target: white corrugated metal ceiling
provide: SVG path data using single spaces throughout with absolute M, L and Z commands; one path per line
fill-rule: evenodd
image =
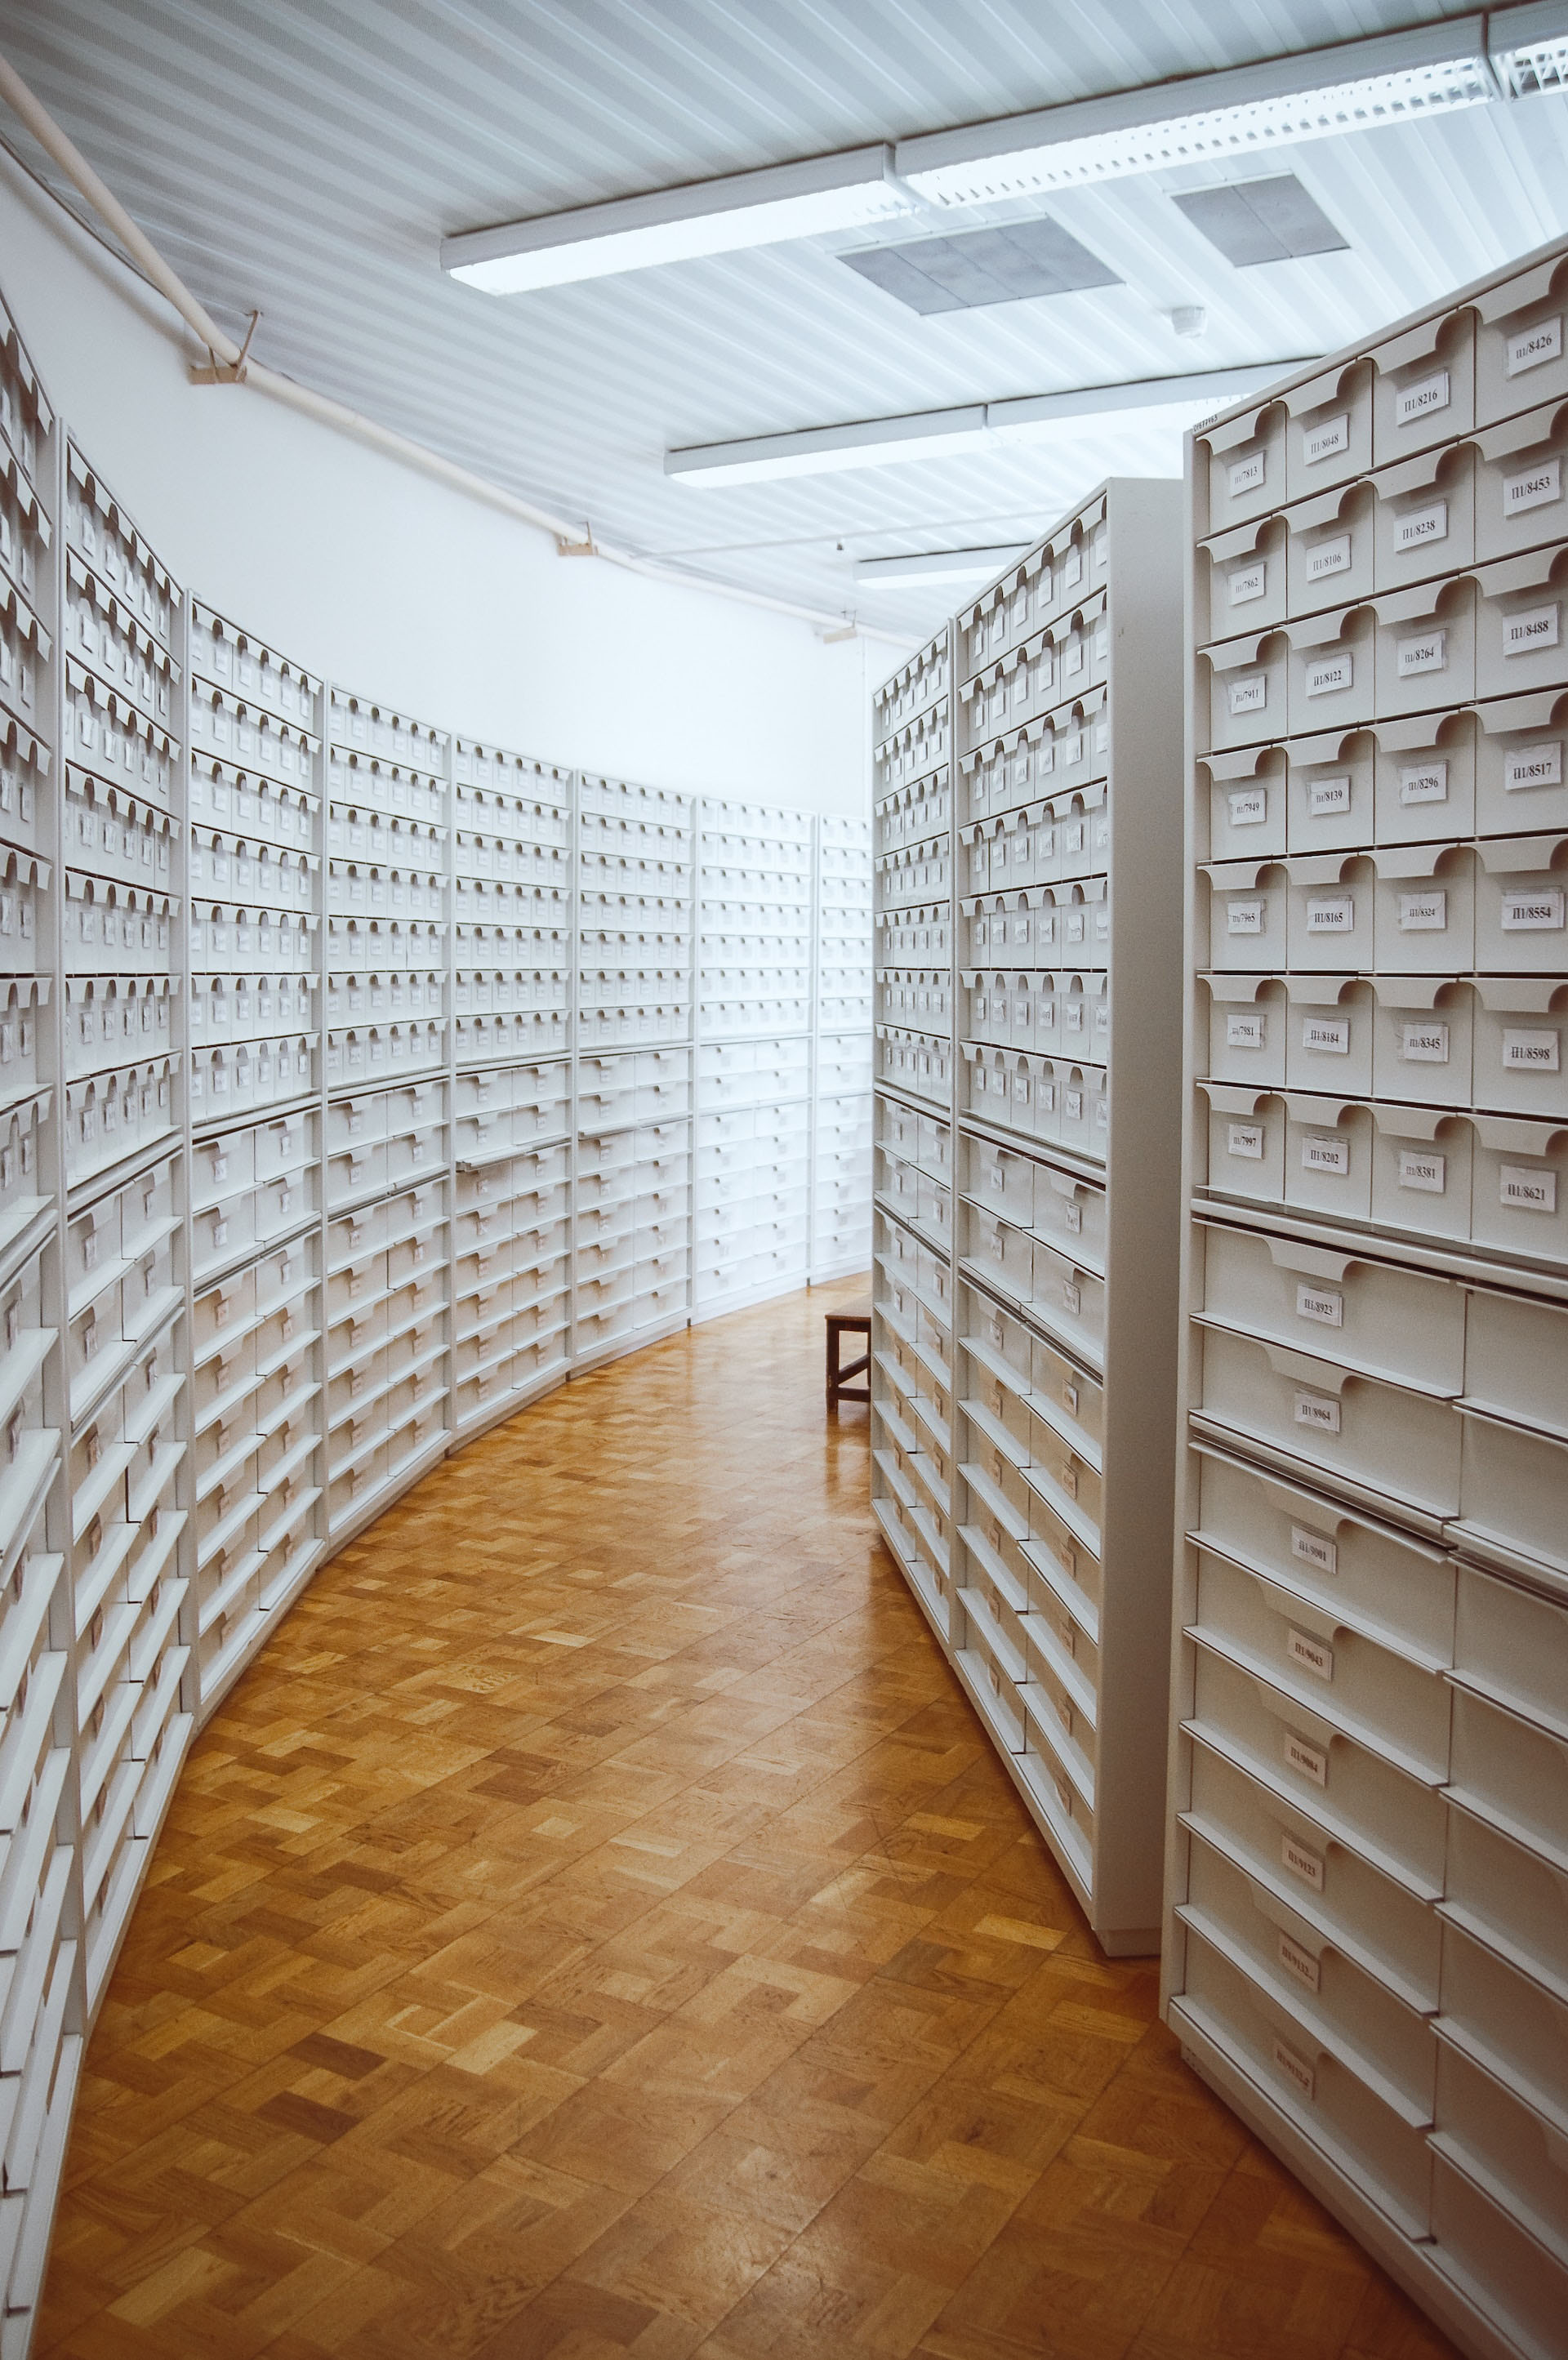
M 863 231 L 499 300 L 450 281 L 436 265 L 443 233 L 995 115 L 1461 13 L 1383 0 L 0 0 L 3 49 L 214 314 L 238 332 L 258 306 L 258 357 L 614 541 L 727 580 L 916 636 L 959 601 L 951 585 L 855 585 L 856 557 L 1025 539 L 1103 472 L 1173 470 L 1174 437 L 1125 423 L 1068 440 L 737 487 L 699 487 L 665 478 L 665 448 L 1331 348 L 1568 228 L 1568 100 L 1534 97 L 1267 154 L 1079 189 L 1002 212 L 948 214 L 944 230 L 1048 212 L 1121 274 L 1123 286 L 921 318 L 839 263 L 838 251 L 875 241 Z M 1350 239 L 1350 251 L 1235 271 L 1183 219 L 1171 191 L 1290 169 Z M 1179 340 L 1168 314 L 1186 303 L 1208 308 L 1203 336 Z M 4 134 L 52 186 L 60 180 L 8 120 Z

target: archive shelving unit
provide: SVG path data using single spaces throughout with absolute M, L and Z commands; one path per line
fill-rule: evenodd
M 321 676 L 181 586 L 51 410 L 15 324 L 0 304 L 0 2360 L 27 2348 L 82 2055 L 190 1741 L 317 1568 L 441 1456 L 571 1376 L 704 1316 L 868 1261 L 870 846 L 863 824 L 717 804 L 602 778 L 471 738 Z M 695 1128 L 736 1103 L 753 1116 L 744 1191 Z
M 1561 2353 L 1568 2303 L 1568 1104 L 1564 1077 L 1568 547 L 1562 473 L 1568 450 L 1568 246 L 1558 245 L 1223 415 L 1190 443 L 1189 1337 L 1177 1585 L 1166 2006 L 1189 2058 L 1476 2360 Z
M 1182 514 L 1179 485 L 1113 478 L 1079 507 L 878 694 L 875 861 L 878 1063 L 872 1481 L 876 1514 L 963 1686 L 1108 1952 L 1153 1951 L 1159 1940 L 1168 1589 L 1163 1560 L 1175 1443 L 1179 1103 L 1179 736 Z

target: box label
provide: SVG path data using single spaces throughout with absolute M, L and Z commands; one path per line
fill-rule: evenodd
M 1266 824 L 1267 815 L 1267 798 L 1266 787 L 1259 785 L 1231 791 L 1227 798 L 1229 824 L 1233 828 L 1242 828 Z
M 1398 897 L 1398 929 L 1402 932 L 1446 931 L 1446 891 L 1442 889 L 1423 889 L 1418 891 L 1401 892 Z
M 1350 1170 L 1350 1144 L 1348 1140 L 1333 1136 L 1310 1133 L 1303 1137 L 1301 1147 L 1301 1167 L 1305 1170 L 1335 1176 L 1347 1176 Z
M 1446 629 L 1435 628 L 1400 640 L 1397 648 L 1397 675 L 1401 678 L 1446 670 Z
M 1343 1296 L 1338 1291 L 1304 1283 L 1298 1284 L 1296 1304 L 1297 1317 L 1337 1329 L 1343 1326 Z
M 1310 934 L 1347 934 L 1354 929 L 1354 894 L 1309 896 L 1306 906 L 1307 928 Z
M 1397 1152 L 1398 1185 L 1401 1188 L 1425 1193 L 1442 1194 L 1446 1192 L 1446 1157 L 1442 1153 L 1428 1150 L 1401 1148 Z
M 1344 650 L 1328 657 L 1309 661 L 1305 670 L 1305 694 L 1309 698 L 1349 690 L 1354 684 L 1354 665 L 1352 650 Z
M 1233 606 L 1255 601 L 1265 596 L 1266 590 L 1266 560 L 1259 560 L 1248 566 L 1233 568 L 1228 576 L 1229 602 Z
M 1275 2065 L 1309 2102 L 1315 2098 L 1315 2070 L 1284 2041 L 1275 2038 L 1272 2043 L 1272 2055 Z
M 1563 350 L 1563 321 L 1561 315 L 1534 323 L 1512 333 L 1507 339 L 1505 372 L 1511 377 L 1561 357 Z
M 1265 901 L 1261 899 L 1232 900 L 1228 902 L 1226 915 L 1228 934 L 1234 936 L 1262 936 L 1265 924 Z
M 1265 709 L 1266 694 L 1266 674 L 1256 671 L 1228 683 L 1228 710 L 1233 717 Z
M 1320 1894 L 1325 1889 L 1325 1863 L 1322 1857 L 1288 1831 L 1281 1839 L 1281 1861 L 1286 1869 Z
M 1502 1035 L 1502 1062 L 1506 1070 L 1556 1073 L 1560 1071 L 1560 1034 L 1555 1031 L 1536 1030 L 1505 1027 Z
M 1352 781 L 1349 774 L 1339 774 L 1332 777 L 1308 781 L 1307 801 L 1309 814 L 1314 817 L 1351 812 L 1352 804 Z
M 1315 1570 L 1329 1575 L 1337 1575 L 1337 1542 L 1309 1528 L 1292 1524 L 1290 1538 L 1291 1555 Z
M 1283 1754 L 1287 1765 L 1311 1780 L 1317 1786 L 1327 1787 L 1329 1762 L 1327 1754 L 1293 1732 L 1287 1730 L 1283 1735 Z
M 1554 1172 L 1504 1164 L 1499 1169 L 1499 1202 L 1510 1209 L 1554 1216 L 1557 1208 L 1556 1175 Z
M 1303 1019 L 1301 1033 L 1302 1049 L 1321 1054 L 1348 1054 L 1350 1050 L 1350 1019 L 1346 1017 L 1331 1018 L 1309 1016 Z
M 1245 1160 L 1263 1160 L 1265 1139 L 1264 1126 L 1258 1123 L 1244 1124 L 1232 1122 L 1228 1130 L 1227 1152 L 1230 1156 Z
M 1314 582 L 1349 570 L 1352 563 L 1352 536 L 1348 531 L 1308 546 L 1306 570 L 1309 582 Z
M 1266 475 L 1266 448 L 1263 447 L 1228 464 L 1226 472 L 1227 496 L 1234 500 L 1264 486 Z
M 1446 1020 L 1404 1020 L 1400 1026 L 1400 1059 L 1406 1062 L 1448 1064 L 1450 1054 L 1450 1031 Z
M 1435 543 L 1448 536 L 1448 505 L 1445 499 L 1440 499 L 1420 509 L 1408 511 L 1397 519 L 1394 534 L 1395 550 L 1400 552 Z
M 1560 606 L 1554 603 L 1507 616 L 1504 620 L 1503 650 L 1506 658 L 1511 658 L 1546 649 L 1555 649 L 1560 643 Z
M 1450 374 L 1446 369 L 1440 369 L 1399 389 L 1395 400 L 1395 423 L 1399 429 L 1420 421 L 1449 406 L 1451 398 Z
M 1563 930 L 1564 923 L 1564 895 L 1562 888 L 1539 889 L 1505 888 L 1501 896 L 1501 926 L 1504 933 Z
M 1336 1398 L 1297 1390 L 1294 1398 L 1294 1423 L 1326 1435 L 1338 1435 L 1341 1431 L 1341 1404 Z
M 1511 749 L 1504 757 L 1504 784 L 1506 792 L 1512 792 L 1537 787 L 1561 785 L 1563 781 L 1563 741 L 1543 741 L 1531 747 Z
M 1277 1938 L 1278 1957 L 1282 1966 L 1314 1994 L 1321 1988 L 1321 1970 L 1319 1961 L 1308 1950 L 1281 1928 Z
M 1266 1017 L 1263 1011 L 1236 1012 L 1227 1012 L 1225 1039 L 1227 1048 L 1247 1051 L 1260 1051 L 1265 1048 L 1266 1037 Z
M 1343 412 L 1303 430 L 1303 464 L 1314 465 L 1348 450 L 1350 439 L 1350 421 L 1348 412 Z
M 1435 759 L 1402 767 L 1399 771 L 1399 801 L 1404 806 L 1445 803 L 1448 799 L 1448 764 L 1446 759 Z
M 1287 1651 L 1290 1661 L 1324 1682 L 1332 1682 L 1333 1675 L 1333 1654 L 1332 1648 L 1321 1641 L 1292 1627 L 1288 1632 Z
M 1525 512 L 1561 500 L 1561 459 L 1555 455 L 1535 465 L 1503 478 L 1503 505 L 1505 517 Z

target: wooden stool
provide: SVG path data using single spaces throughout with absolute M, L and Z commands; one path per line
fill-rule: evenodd
M 871 1315 L 869 1309 L 826 1313 L 827 1403 L 831 1407 L 842 1400 L 869 1403 L 871 1398 L 869 1372 L 870 1356 Z M 845 1363 L 840 1357 L 840 1338 L 844 1332 L 866 1337 L 869 1349 L 857 1358 Z M 867 1381 L 863 1388 L 855 1388 L 849 1381 L 864 1374 Z

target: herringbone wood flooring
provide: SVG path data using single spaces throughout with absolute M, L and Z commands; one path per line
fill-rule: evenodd
M 699 1329 L 574 1384 L 452 1459 L 327 1568 L 196 1744 L 90 2050 L 38 2348 L 83 2360 L 1443 2360 L 1450 2349 L 1188 2070 L 1157 2021 L 1152 1962 L 1104 1963 L 879 1542 L 868 1513 L 865 1409 L 822 1415 L 822 1313 L 864 1290 L 819 1290 Z

